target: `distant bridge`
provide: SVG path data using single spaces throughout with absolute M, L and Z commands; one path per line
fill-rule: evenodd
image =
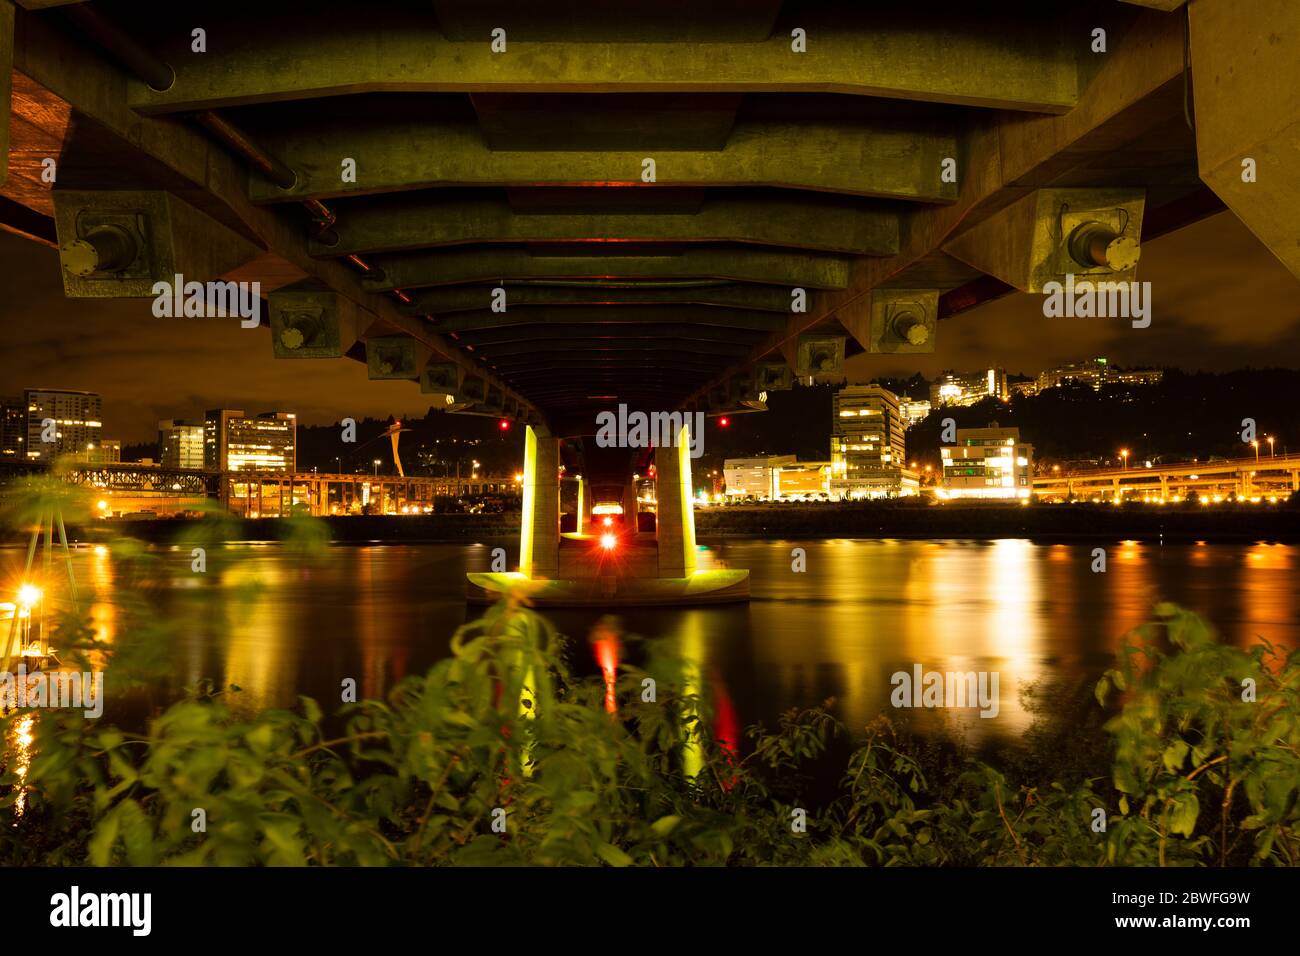
M 1194 491 L 1202 498 L 1226 497 L 1253 498 L 1283 497 L 1300 490 L 1300 454 L 1274 456 L 1270 455 L 1205 462 L 1188 462 L 1148 467 L 1107 468 L 1041 476 L 1033 479 L 1034 494 L 1047 500 L 1086 499 L 1144 498 L 1169 501 L 1182 499 Z
M 72 484 L 90 487 L 102 493 L 99 509 L 105 516 L 153 511 L 171 514 L 194 509 L 200 499 L 217 499 L 237 514 L 253 517 L 285 516 L 296 510 L 316 516 L 368 513 L 400 514 L 433 510 L 436 498 L 520 495 L 521 483 L 512 476 L 474 475 L 467 477 L 438 477 L 316 473 L 225 472 L 170 468 L 134 463 L 84 463 L 60 467 L 59 474 Z M 38 462 L 0 461 L 0 483 L 12 478 L 50 472 L 48 464 Z

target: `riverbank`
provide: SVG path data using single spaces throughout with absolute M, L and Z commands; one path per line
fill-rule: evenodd
M 1020 538 L 1043 541 L 1094 540 L 1208 541 L 1300 541 L 1300 508 L 1293 505 L 1244 504 L 1163 506 L 1131 504 L 1121 506 L 1089 504 L 1020 506 L 999 504 L 928 504 L 922 501 L 893 501 L 700 508 L 695 511 L 696 533 L 700 540 L 736 538 L 769 539 L 890 538 L 921 539 L 975 539 Z M 392 542 L 454 543 L 518 538 L 519 514 L 505 514 L 324 517 L 336 543 L 357 544 Z M 73 541 L 92 542 L 112 536 L 126 536 L 157 543 L 170 542 L 190 523 L 176 518 L 103 522 L 68 530 Z M 286 525 L 278 519 L 232 520 L 230 541 L 275 541 L 285 536 Z

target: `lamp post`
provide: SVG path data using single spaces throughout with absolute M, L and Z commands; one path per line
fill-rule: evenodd
M 378 468 L 381 462 L 380 459 L 373 459 L 374 471 L 374 476 L 377 477 Z
M 1270 457 L 1275 457 L 1275 436 L 1269 436 L 1265 439 L 1269 443 L 1270 449 Z
M 1130 454 L 1129 449 L 1125 448 L 1120 450 L 1120 454 L 1123 462 L 1122 470 L 1127 470 L 1127 460 Z
M 1251 444 L 1255 451 L 1256 459 L 1257 465 L 1259 461 L 1259 440 L 1252 440 Z

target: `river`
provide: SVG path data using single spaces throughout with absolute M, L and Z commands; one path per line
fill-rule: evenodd
M 742 727 L 761 720 L 771 727 L 780 711 L 835 699 L 834 712 L 853 729 L 890 707 L 891 676 L 920 666 L 924 671 L 997 673 L 997 717 L 983 720 L 975 708 L 918 715 L 921 727 L 952 720 L 974 741 L 1019 736 L 1031 719 L 1019 692 L 1032 683 L 1089 679 L 1108 666 L 1124 632 L 1148 619 L 1156 601 L 1171 600 L 1206 616 L 1227 640 L 1244 646 L 1259 636 L 1288 647 L 1300 646 L 1300 549 L 1293 545 L 1115 543 L 1107 548 L 1105 572 L 1093 571 L 1095 544 L 1042 544 L 1012 539 L 983 541 L 846 540 L 702 543 L 704 561 L 751 569 L 752 600 L 747 604 L 686 609 L 643 609 L 622 612 L 623 627 L 645 637 L 669 638 L 729 700 Z M 465 607 L 462 592 L 465 571 L 487 569 L 489 546 L 456 544 L 335 546 L 319 557 L 303 560 L 278 545 L 232 545 L 233 565 L 192 573 L 187 552 L 159 551 L 150 594 L 170 627 L 164 665 L 144 690 L 117 690 L 111 665 L 107 675 L 108 717 L 134 723 L 147 707 L 165 703 L 202 678 L 241 688 L 230 698 L 240 711 L 292 705 L 299 694 L 338 702 L 343 679 L 354 678 L 361 696 L 379 696 L 406 674 L 421 672 L 447 654 L 450 636 L 476 609 Z M 100 640 L 123 642 L 123 571 L 111 547 L 75 551 L 74 570 Z M 574 638 L 575 666 L 596 672 L 585 638 L 600 611 L 546 611 L 560 630 Z M 15 548 L 0 550 L 0 581 L 16 580 L 24 554 Z M 804 549 L 806 570 L 796 571 L 795 548 Z

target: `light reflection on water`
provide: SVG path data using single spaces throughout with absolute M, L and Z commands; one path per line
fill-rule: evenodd
M 1108 542 L 1106 573 L 1092 572 L 1094 543 L 1040 544 L 1022 540 L 974 541 L 847 540 L 733 541 L 705 548 L 707 559 L 751 570 L 751 603 L 716 607 L 622 611 L 625 628 L 642 635 L 672 638 L 697 675 L 724 682 L 742 727 L 761 719 L 771 728 L 782 710 L 835 698 L 837 715 L 857 730 L 889 706 L 890 675 L 919 663 L 927 672 L 996 671 L 999 675 L 999 714 L 982 720 L 975 710 L 914 712 L 909 715 L 921 731 L 955 725 L 973 741 L 1022 733 L 1030 720 L 1019 691 L 1033 682 L 1088 678 L 1106 667 L 1124 632 L 1148 619 L 1154 602 L 1169 599 L 1202 613 L 1230 640 L 1243 645 L 1259 635 L 1286 646 L 1300 645 L 1298 548 L 1290 544 L 1214 545 Z M 171 668 L 156 680 L 150 700 L 159 705 L 202 678 L 241 689 L 231 697 L 240 710 L 292 706 L 300 694 L 317 698 L 328 713 L 338 707 L 342 682 L 352 677 L 363 696 L 380 696 L 405 674 L 421 672 L 447 653 L 449 637 L 468 614 L 461 595 L 466 570 L 486 570 L 493 545 L 399 545 L 331 548 L 323 559 L 304 560 L 275 546 L 233 549 L 238 562 L 201 576 L 190 572 L 188 551 L 159 552 L 165 586 L 153 593 L 175 631 L 168 652 Z M 114 557 L 76 552 L 76 577 L 90 597 L 91 618 L 101 640 L 116 641 L 122 621 Z M 589 658 L 585 637 L 603 611 L 547 612 Z M 144 705 L 135 694 L 115 695 L 111 667 L 105 680 L 109 719 L 139 719 Z M 9 581 L 22 554 L 0 550 L 0 581 Z M 793 572 L 791 549 L 806 549 L 807 571 Z M 596 662 L 582 658 L 579 667 L 598 674 Z

